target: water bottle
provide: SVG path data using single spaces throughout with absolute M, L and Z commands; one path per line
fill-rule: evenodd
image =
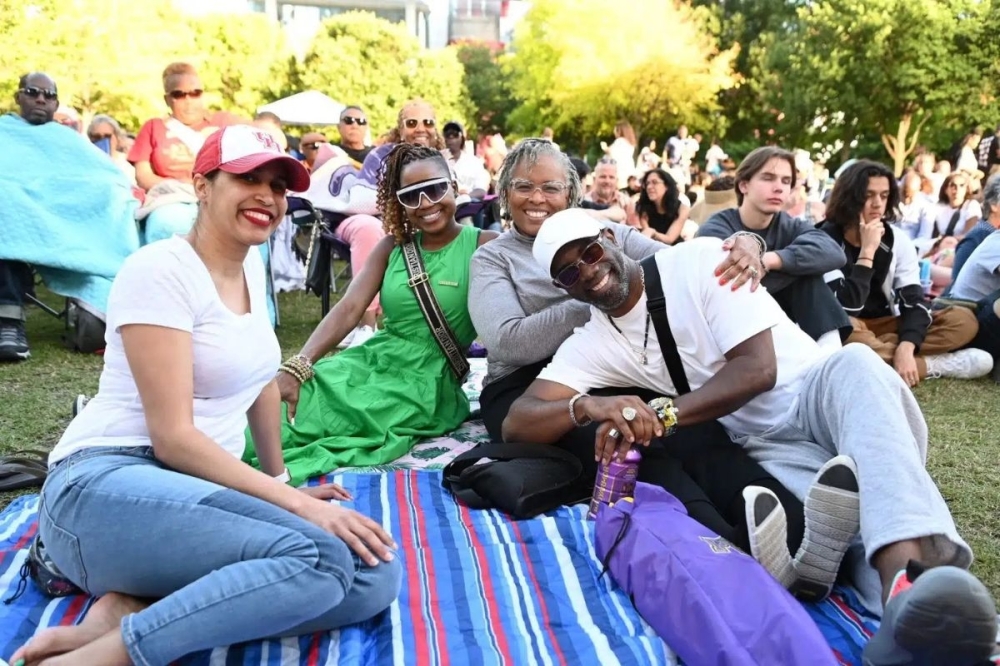
M 926 258 L 919 261 L 919 279 L 925 293 L 925 294 L 930 292 L 932 286 L 931 267 L 931 260 Z
M 623 460 L 612 459 L 610 463 L 600 463 L 588 515 L 588 519 L 595 519 L 599 508 L 603 504 L 610 505 L 623 498 L 629 498 L 633 496 L 641 455 L 636 448 L 632 448 L 625 456 Z

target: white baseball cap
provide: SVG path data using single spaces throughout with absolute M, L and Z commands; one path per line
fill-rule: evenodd
M 232 174 L 245 174 L 269 162 L 280 162 L 286 171 L 289 189 L 295 192 L 303 192 L 309 189 L 310 181 L 309 173 L 300 162 L 284 152 L 271 134 L 264 130 L 247 125 L 231 125 L 215 132 L 206 139 L 196 158 L 193 173 L 203 175 L 219 169 Z
M 536 261 L 551 275 L 553 260 L 561 248 L 574 241 L 582 239 L 591 239 L 596 237 L 606 228 L 603 224 L 582 209 L 578 208 L 570 208 L 554 214 L 545 220 L 541 226 L 533 244 L 532 252 Z

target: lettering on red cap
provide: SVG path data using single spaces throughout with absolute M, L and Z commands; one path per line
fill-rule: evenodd
M 280 153 L 282 150 L 280 146 L 272 136 L 266 132 L 254 129 L 252 132 L 253 135 L 265 148 L 276 151 Z

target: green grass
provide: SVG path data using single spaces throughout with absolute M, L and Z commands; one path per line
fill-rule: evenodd
M 1000 598 L 1000 487 L 1000 439 L 996 417 L 1000 412 L 1000 389 L 989 380 L 967 381 L 936 380 L 924 382 L 916 391 L 930 429 L 929 469 L 950 506 L 961 532 L 976 551 L 974 570 L 990 588 L 995 598 Z M 71 353 L 61 345 L 62 323 L 34 307 L 29 312 L 27 327 L 33 359 L 16 365 L 0 364 L 0 454 L 28 446 L 53 446 L 70 418 L 72 401 L 78 393 L 95 394 L 101 367 L 101 357 Z M 280 295 L 281 324 L 277 333 L 285 354 L 299 348 L 320 318 L 319 298 L 298 292 Z M 21 493 L 0 493 L 1 509 Z M 61 308 L 61 299 L 43 292 L 44 301 Z M 857 396 L 858 400 L 875 400 L 876 396 Z

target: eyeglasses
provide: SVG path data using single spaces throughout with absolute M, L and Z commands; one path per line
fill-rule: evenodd
M 366 118 L 362 118 L 347 116 L 345 116 L 340 119 L 340 122 L 346 125 L 352 125 L 356 124 L 362 126 L 369 124 Z
M 550 181 L 537 185 L 531 181 L 520 179 L 512 181 L 511 189 L 518 197 L 527 198 L 533 195 L 536 190 L 540 190 L 545 197 L 549 199 L 557 198 L 567 190 L 567 184 L 557 181 Z
M 19 89 L 18 92 L 30 98 L 37 98 L 40 94 L 47 100 L 54 100 L 58 98 L 57 91 L 54 90 L 41 88 L 33 86 L 30 86 Z
M 446 196 L 451 186 L 449 178 L 437 178 L 405 187 L 398 190 L 396 196 L 400 204 L 409 209 L 415 209 L 419 207 L 421 197 L 425 197 L 430 205 L 438 203 Z
M 424 127 L 429 128 L 434 128 L 436 125 L 436 120 L 431 118 L 419 119 L 413 118 L 409 118 L 402 121 L 407 129 L 414 129 L 422 122 Z
M 174 90 L 169 93 L 169 95 L 172 99 L 177 100 L 188 98 L 196 99 L 201 97 L 204 91 L 201 89 L 195 89 L 190 91 Z
M 328 143 L 327 141 L 318 141 L 309 143 L 301 144 L 301 149 L 316 150 L 321 145 Z
M 600 261 L 605 255 L 605 251 L 598 237 L 585 248 L 579 259 L 575 262 L 561 269 L 554 278 L 556 283 L 560 286 L 566 289 L 572 288 L 579 280 L 581 275 L 580 265 L 593 265 Z

